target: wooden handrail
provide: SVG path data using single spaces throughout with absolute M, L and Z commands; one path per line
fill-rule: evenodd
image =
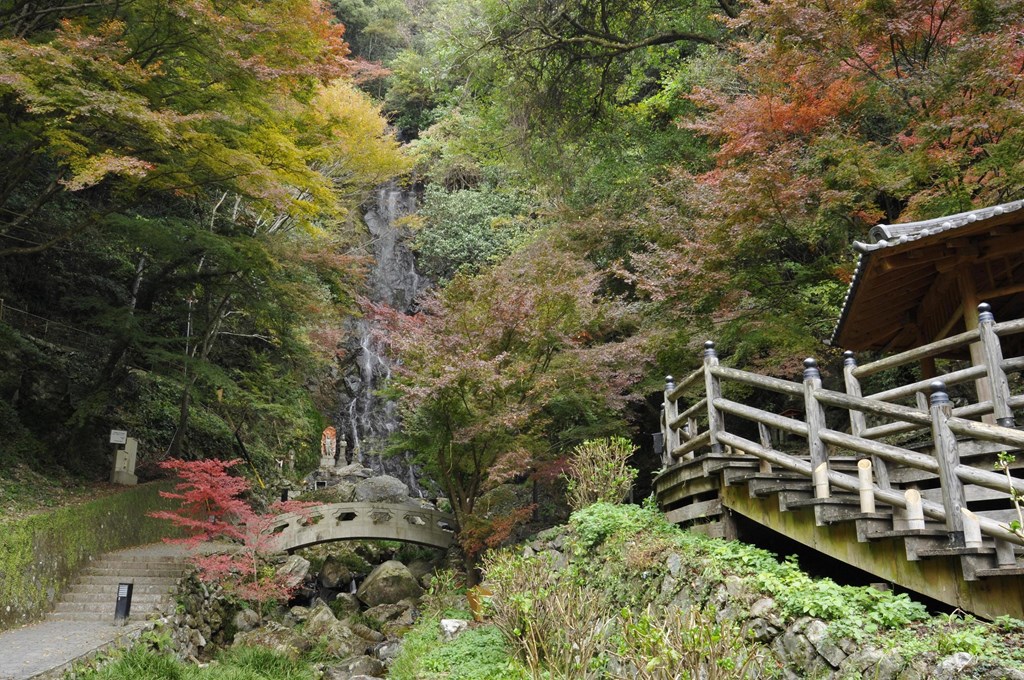
M 667 394 L 667 398 L 673 401 L 677 401 L 680 397 L 702 377 L 704 373 L 704 367 L 702 366 L 691 373 L 681 380 L 672 391 Z
M 681 458 L 687 454 L 695 451 L 708 445 L 710 441 L 710 431 L 706 430 L 687 441 L 674 449 L 670 454 L 675 458 Z
M 930 378 L 868 395 L 864 397 L 884 401 L 892 401 L 911 396 L 918 392 L 929 392 L 934 378 Z M 947 387 L 977 379 L 987 374 L 984 366 L 973 366 L 943 375 L 943 381 Z
M 978 341 L 980 336 L 978 330 L 974 329 L 945 339 L 883 358 L 879 360 L 858 366 L 854 371 L 854 375 L 858 378 L 866 377 L 887 369 L 898 367 L 908 363 L 916 362 Z
M 685 421 L 707 407 L 707 398 L 705 397 L 678 415 L 669 425 L 674 429 L 678 429 L 681 425 Z
M 801 436 L 806 437 L 808 433 L 808 428 L 805 422 L 793 418 L 789 418 L 722 398 L 715 400 L 714 406 L 725 412 L 729 413 L 788 432 Z
M 803 386 L 799 383 L 762 375 L 718 365 L 711 368 L 711 373 L 717 377 L 735 381 L 740 383 L 762 388 L 770 391 L 793 396 L 803 396 Z
M 949 535 L 963 545 L 965 532 L 978 524 L 965 525 L 962 510 L 968 504 L 964 485 L 975 485 L 999 492 L 1008 500 L 1024 493 L 1024 481 L 960 462 L 956 436 L 993 443 L 1011 449 L 1024 450 L 1024 431 L 1015 428 L 1014 409 L 1024 408 L 1024 395 L 1011 395 L 1006 375 L 1024 370 L 1024 357 L 1003 359 L 1000 338 L 1024 332 L 1024 319 L 996 324 L 989 305 L 979 305 L 979 328 L 858 367 L 853 352 L 844 354 L 843 380 L 846 392 L 823 389 L 817 363 L 811 358 L 804 362 L 803 382 L 786 380 L 721 365 L 713 342 L 705 343 L 703 367 L 691 373 L 677 386 L 668 384 L 662 421 L 672 440 L 667 461 L 689 456 L 705 446 L 715 453 L 728 446 L 760 458 L 763 470 L 775 466 L 812 478 L 816 498 L 828 498 L 829 487 L 867 494 L 867 498 L 896 507 L 908 507 L 901 490 L 894 487 L 886 468 L 889 464 L 937 475 L 943 502 L 922 501 L 923 514 L 944 522 Z M 921 380 L 862 396 L 859 378 L 975 343 L 981 348 L 974 355 L 978 364 L 942 375 L 942 382 Z M 721 394 L 727 381 L 802 400 L 804 419 L 788 417 L 725 398 Z M 873 465 L 866 482 L 829 468 L 829 446 L 871 457 Z M 995 386 L 981 401 L 952 409 L 947 387 L 985 379 Z M 877 440 L 882 437 L 920 430 L 929 431 L 935 449 L 932 455 Z M 807 439 L 807 455 L 795 456 L 772 449 L 768 427 Z M 984 535 L 1023 545 L 1024 538 L 993 519 L 978 517 Z M 825 406 L 849 412 L 851 432 L 841 432 L 829 427 Z M 734 417 L 756 424 L 762 441 L 757 443 L 735 433 Z M 703 377 L 704 395 L 679 414 L 679 396 L 701 383 Z M 696 415 L 706 408 L 708 430 L 696 434 Z M 968 419 L 994 413 L 998 425 Z M 677 434 L 688 421 L 692 430 L 686 443 Z M 885 422 L 869 428 L 863 420 L 867 414 Z M 918 399 L 914 407 L 894 402 L 912 397 Z M 869 489 L 873 471 L 875 488 Z
M 869 376 L 884 370 L 938 355 L 951 350 L 977 342 L 980 336 L 979 331 L 975 329 L 969 331 L 877 360 L 857 367 L 854 371 L 854 375 L 858 378 Z M 996 334 L 1003 337 L 1024 332 L 1024 319 L 1017 319 L 995 324 L 994 329 Z

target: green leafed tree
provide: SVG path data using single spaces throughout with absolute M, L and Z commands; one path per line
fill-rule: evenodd
M 599 296 L 600 274 L 547 239 L 538 239 L 475 277 L 459 276 L 424 303 L 423 312 L 415 317 L 394 317 L 405 328 L 392 336 L 402 366 L 397 388 L 403 399 L 403 432 L 395 446 L 413 451 L 450 500 L 462 531 L 461 539 L 472 561 L 484 546 L 499 543 L 512 528 L 482 521 L 476 503 L 485 491 L 512 479 L 524 479 L 542 463 L 560 457 L 562 449 L 588 437 L 607 433 L 620 425 L 620 412 L 630 396 L 630 386 L 643 374 L 643 345 L 627 335 L 631 325 L 628 312 L 615 301 Z M 568 414 L 558 406 L 567 400 L 577 405 Z
M 98 433 L 120 419 L 143 433 L 146 451 L 197 456 L 245 441 L 267 459 L 316 436 L 318 415 L 303 385 L 335 357 L 339 316 L 351 304 L 363 262 L 349 252 L 359 236 L 351 213 L 371 188 L 409 167 L 375 105 L 351 83 L 343 30 L 322 2 L 306 0 L 171 3 L 142 0 L 130 2 L 42 3 L 26 0 L 0 4 L 0 283 L 7 304 L 94 334 L 104 349 L 103 359 L 82 363 L 67 381 L 62 407 L 71 429 L 33 418 L 32 426 L 83 462 L 102 451 Z M 32 390 L 14 390 L 2 395 L 29 417 Z

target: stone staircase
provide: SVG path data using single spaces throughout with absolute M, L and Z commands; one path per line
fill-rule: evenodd
M 82 571 L 47 618 L 54 621 L 92 621 L 113 622 L 119 584 L 132 583 L 133 587 L 129 619 L 135 621 L 143 620 L 151 614 L 158 613 L 169 603 L 178 581 L 184 574 L 187 566 L 183 556 L 153 552 L 133 551 L 104 555 Z

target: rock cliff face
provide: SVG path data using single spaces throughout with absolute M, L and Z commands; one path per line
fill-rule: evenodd
M 371 319 L 350 319 L 347 331 L 351 339 L 346 348 L 350 361 L 344 366 L 339 382 L 339 408 L 334 420 L 338 430 L 347 439 L 349 460 L 368 466 L 378 473 L 385 473 L 403 480 L 418 495 L 423 495 L 414 470 L 407 457 L 382 457 L 380 453 L 385 441 L 398 427 L 396 403 L 379 396 L 378 392 L 391 377 L 391 362 L 380 347 Z M 371 237 L 366 249 L 374 260 L 368 276 L 367 298 L 373 303 L 386 305 L 404 314 L 414 310 L 417 297 L 429 283 L 416 272 L 414 255 L 407 244 L 408 230 L 401 225 L 401 220 L 416 210 L 416 194 L 411 190 L 401 188 L 391 183 L 378 189 L 376 199 L 364 216 Z

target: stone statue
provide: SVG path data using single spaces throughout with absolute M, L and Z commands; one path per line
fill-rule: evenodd
M 336 466 L 338 467 L 342 467 L 350 463 L 348 459 L 347 450 L 348 446 L 346 436 L 342 434 L 338 443 L 338 456 Z
M 329 426 L 323 430 L 321 444 L 321 451 L 320 468 L 329 469 L 333 468 L 335 464 L 337 431 L 333 426 Z

